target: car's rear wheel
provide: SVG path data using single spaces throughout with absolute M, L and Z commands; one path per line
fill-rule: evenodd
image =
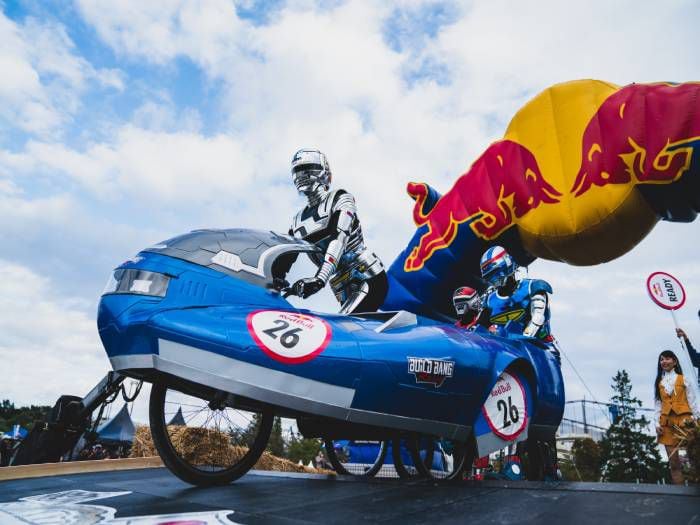
M 415 465 L 421 461 L 417 446 L 417 439 L 410 438 L 395 438 L 392 442 L 392 457 L 395 469 L 398 475 L 402 479 L 408 479 L 420 476 L 419 472 Z
M 328 460 L 337 474 L 367 477 L 373 477 L 380 471 L 384 463 L 388 447 L 387 441 L 366 441 L 356 444 L 352 441 L 340 440 L 324 439 L 324 446 Z M 367 449 L 359 461 L 352 461 L 350 447 L 352 446 L 363 447 Z
M 454 480 L 461 479 L 462 473 L 465 467 L 471 467 L 476 453 L 473 437 L 469 439 L 467 443 L 449 440 L 437 439 L 431 436 L 425 436 L 419 437 L 415 436 L 400 440 L 395 440 L 393 448 L 394 452 L 393 458 L 398 475 L 403 478 L 422 477 L 439 480 Z M 412 465 L 406 465 L 406 451 L 411 459 Z
M 533 438 L 529 438 L 518 447 L 521 456 L 524 456 L 525 478 L 532 481 L 554 481 L 559 479 L 559 474 L 557 462 L 556 440 L 537 440 Z
M 421 476 L 438 480 L 454 480 L 461 479 L 463 470 L 467 467 L 471 467 L 477 452 L 472 438 L 467 443 L 430 437 L 422 439 L 418 452 L 422 461 L 416 463 L 417 469 Z
M 184 393 L 161 383 L 155 383 L 151 390 L 149 413 L 151 432 L 156 450 L 169 470 L 185 482 L 200 486 L 207 486 L 228 484 L 243 475 L 254 466 L 266 447 L 271 431 L 274 417 L 271 411 L 253 411 L 230 407 L 229 396 L 220 393 L 204 397 L 191 393 Z

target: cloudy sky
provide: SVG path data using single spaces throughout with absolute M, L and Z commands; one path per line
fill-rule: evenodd
M 299 147 L 317 147 L 328 154 L 337 184 L 355 193 L 369 246 L 389 265 L 413 234 L 412 202 L 403 191 L 408 180 L 424 180 L 444 192 L 490 142 L 501 137 L 514 111 L 551 83 L 593 77 L 619 83 L 700 79 L 697 28 L 700 4 L 692 1 L 648 2 L 505 2 L 277 0 L 86 0 L 41 2 L 0 0 L 0 379 L 0 396 L 21 403 L 52 403 L 62 393 L 84 394 L 109 367 L 95 329 L 95 307 L 110 270 L 139 249 L 177 234 L 201 227 L 247 227 L 286 230 L 293 212 L 302 204 L 289 179 L 289 160 Z M 685 283 L 689 305 L 679 313 L 680 322 L 700 347 L 700 264 L 700 223 L 659 225 L 632 253 L 604 266 L 578 268 L 537 260 L 529 273 L 552 282 L 553 330 L 596 399 L 607 400 L 611 376 L 621 367 L 630 372 L 637 395 L 650 406 L 656 355 L 663 347 L 678 348 L 671 319 L 648 300 L 643 282 L 653 270 L 669 270 Z M 563 367 L 569 398 L 591 397 L 566 360 Z M 326 291 L 310 303 L 327 311 L 336 307 Z

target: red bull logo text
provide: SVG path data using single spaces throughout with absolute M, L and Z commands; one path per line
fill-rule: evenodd
M 700 83 L 628 85 L 606 99 L 584 130 L 582 145 L 582 162 L 571 191 L 577 197 L 590 190 L 592 186 L 635 183 L 648 184 L 667 184 L 677 181 L 690 168 L 696 148 L 700 148 Z
M 427 225 L 428 229 L 405 260 L 404 270 L 408 272 L 419 270 L 435 251 L 449 246 L 457 236 L 459 225 L 467 222 L 476 236 L 486 240 L 495 239 L 516 220 L 544 203 L 557 203 L 562 194 L 544 179 L 533 153 L 514 141 L 504 140 L 491 145 L 464 175 L 459 177 L 453 188 L 440 198 L 432 209 L 426 212 L 425 205 L 428 195 L 428 188 L 426 184 L 409 183 L 407 191 L 416 201 L 413 213 L 414 220 L 418 227 Z

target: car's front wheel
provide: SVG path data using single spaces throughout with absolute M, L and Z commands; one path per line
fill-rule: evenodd
M 151 390 L 149 413 L 151 432 L 155 447 L 164 463 L 174 474 L 187 483 L 200 486 L 207 486 L 228 484 L 248 472 L 255 464 L 265 449 L 271 432 L 274 417 L 271 411 L 253 411 L 235 408 L 226 404 L 228 396 L 220 394 L 203 397 L 190 393 L 185 394 L 162 383 L 155 383 Z

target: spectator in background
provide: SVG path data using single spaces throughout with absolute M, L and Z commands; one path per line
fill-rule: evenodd
M 320 469 L 329 469 L 333 467 L 329 466 L 323 453 L 320 449 L 317 455 L 314 460 L 314 462 L 315 468 Z
M 5 437 L 0 442 L 0 467 L 8 466 L 12 456 L 13 448 L 13 440 L 9 438 Z
M 676 331 L 677 336 L 684 341 L 686 347 L 690 355 L 691 361 L 694 367 L 700 369 L 700 353 L 694 348 L 685 332 L 681 328 L 677 328 Z
M 93 460 L 101 460 L 109 457 L 108 456 L 101 443 L 96 443 L 92 448 L 91 454 L 88 459 Z

